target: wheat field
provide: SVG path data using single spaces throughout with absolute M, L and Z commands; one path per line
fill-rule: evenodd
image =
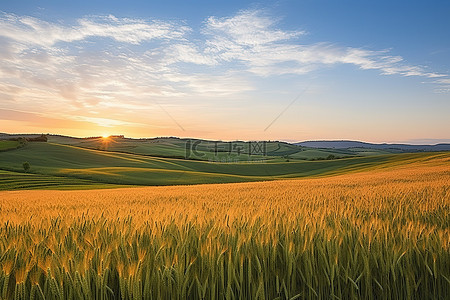
M 248 183 L 135 188 L 81 191 L 12 191 L 0 193 L 0 299 L 448 299 L 450 292 L 450 163 L 448 154 L 408 165 L 324 178 Z

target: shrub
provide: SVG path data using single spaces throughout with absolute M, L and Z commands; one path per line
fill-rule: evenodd
M 31 167 L 29 162 L 24 162 L 23 164 L 23 168 L 25 172 L 28 172 L 29 171 Z

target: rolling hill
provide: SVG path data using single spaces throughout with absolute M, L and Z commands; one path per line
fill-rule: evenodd
M 335 149 L 356 149 L 360 148 L 365 149 L 370 149 L 385 150 L 393 152 L 408 152 L 431 151 L 450 151 L 450 144 L 445 144 L 445 143 L 433 145 L 422 145 L 400 144 L 389 144 L 385 143 L 381 144 L 376 144 L 357 141 L 350 141 L 346 140 L 338 141 L 329 141 L 307 141 L 295 143 L 295 145 L 306 147 L 314 148 Z
M 253 160 L 259 161 L 263 160 L 268 161 L 303 160 L 310 160 L 325 159 L 331 156 L 335 158 L 339 158 L 387 154 L 397 152 L 390 150 L 380 150 L 372 149 L 368 151 L 362 148 L 354 149 L 318 149 L 314 147 L 306 147 L 279 141 L 219 141 L 171 137 L 165 137 L 138 139 L 126 138 L 122 136 L 113 136 L 106 139 L 101 137 L 81 138 L 77 138 L 59 135 L 47 135 L 49 142 L 59 144 L 68 145 L 91 149 L 162 157 L 221 162 L 232 162 Z M 34 138 L 41 135 L 35 134 L 4 134 L 0 133 L 0 139 L 7 139 L 23 137 L 26 138 Z
M 73 186 L 118 185 L 167 185 L 239 182 L 257 181 L 332 175 L 384 167 L 397 164 L 406 164 L 414 161 L 431 159 L 435 157 L 450 156 L 450 153 L 389 154 L 316 161 L 292 160 L 288 162 L 274 159 L 254 162 L 223 163 L 173 158 L 167 158 L 136 154 L 91 149 L 70 145 L 36 142 L 30 143 L 21 148 L 0 153 L 0 169 L 3 170 L 0 189 L 29 188 L 37 188 L 46 187 L 45 183 L 34 185 L 32 181 L 41 180 L 51 182 L 48 186 L 66 188 L 73 181 Z M 22 165 L 26 160 L 32 166 L 28 174 L 24 173 Z

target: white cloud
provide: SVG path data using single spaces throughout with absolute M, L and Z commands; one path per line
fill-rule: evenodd
M 450 85 L 450 78 L 444 78 L 436 80 L 436 82 L 442 84 L 446 84 Z
M 104 37 L 111 38 L 119 42 L 135 44 L 156 39 L 168 40 L 173 39 L 180 39 L 189 31 L 188 27 L 168 22 L 156 21 L 149 21 L 137 19 L 119 18 L 112 16 L 99 16 L 79 19 L 76 25 L 71 26 L 62 24 L 48 22 L 35 18 L 27 16 L 19 16 L 3 13 L 0 17 L 0 35 L 25 44 L 45 46 L 51 46 L 59 42 L 71 42 L 80 41 L 90 37 Z
M 304 31 L 284 31 L 273 28 L 277 22 L 271 17 L 258 10 L 249 10 L 243 11 L 232 17 L 224 18 L 209 17 L 206 22 L 204 33 L 214 36 L 218 36 L 223 38 L 230 43 L 242 46 L 249 46 L 254 47 L 259 45 L 263 45 L 290 40 L 304 34 Z M 221 50 L 221 47 L 215 47 L 214 43 L 210 44 L 217 50 Z
M 50 22 L 35 18 L 4 13 L 0 15 L 0 81 L 1 105 L 10 108 L 27 110 L 31 107 L 51 113 L 78 111 L 84 108 L 94 112 L 98 110 L 114 111 L 119 115 L 124 111 L 133 111 L 140 107 L 151 107 L 155 99 L 160 103 L 180 103 L 187 98 L 207 99 L 224 97 L 254 90 L 248 74 L 267 77 L 285 74 L 306 74 L 326 66 L 350 64 L 364 70 L 378 70 L 384 75 L 418 76 L 430 79 L 438 85 L 440 92 L 447 90 L 450 84 L 447 76 L 431 72 L 422 67 L 407 64 L 402 57 L 388 54 L 389 52 L 339 46 L 331 43 L 301 44 L 302 30 L 280 30 L 278 21 L 261 10 L 240 11 L 232 17 L 210 17 L 205 20 L 202 30 L 192 38 L 194 31 L 182 23 L 123 18 L 111 16 L 90 16 L 77 20 L 72 25 L 58 22 Z M 112 39 L 107 43 L 98 42 L 103 38 Z
M 258 75 L 265 76 L 288 73 L 295 74 L 303 74 L 318 68 L 322 65 L 345 64 L 352 64 L 364 70 L 373 69 L 380 70 L 384 75 L 418 76 L 430 78 L 442 77 L 446 75 L 426 71 L 423 67 L 408 65 L 401 56 L 388 55 L 387 51 L 376 51 L 359 48 L 341 47 L 328 43 L 302 44 L 297 41 L 304 33 L 304 31 L 284 31 L 274 27 L 278 24 L 274 19 L 260 11 L 252 11 L 242 11 L 235 16 L 224 18 L 209 17 L 206 22 L 204 32 L 207 36 L 205 53 L 225 62 L 232 61 L 239 61 L 247 65 L 250 71 Z
M 165 52 L 165 57 L 164 59 L 167 64 L 170 64 L 180 62 L 191 63 L 201 65 L 217 65 L 218 63 L 217 59 L 213 56 L 206 54 L 201 53 L 196 46 L 191 43 L 186 43 L 184 44 L 178 44 L 172 45 L 166 48 L 164 52 Z
M 165 79 L 171 82 L 177 82 L 183 84 L 182 90 L 186 90 L 184 94 L 196 94 L 200 96 L 217 97 L 225 96 L 233 94 L 237 92 L 246 92 L 254 89 L 245 77 L 238 73 L 234 72 L 226 72 L 223 74 L 208 75 L 204 74 L 184 74 L 180 73 L 166 74 Z
M 450 78 L 438 78 L 440 79 L 436 79 L 435 82 L 437 84 L 434 90 L 437 93 L 446 94 L 450 93 Z

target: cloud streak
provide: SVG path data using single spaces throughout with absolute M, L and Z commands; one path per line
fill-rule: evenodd
M 4 13 L 0 13 L 0 87 L 1 105 L 6 109 L 45 111 L 51 114 L 64 110 L 70 118 L 71 112 L 90 111 L 81 117 L 85 120 L 102 120 L 96 113 L 102 111 L 114 115 L 130 114 L 138 108 L 151 111 L 157 109 L 154 104 L 182 106 L 185 98 L 202 100 L 221 99 L 255 90 L 252 77 L 274 77 L 285 74 L 303 75 L 325 67 L 347 64 L 362 70 L 377 70 L 384 75 L 415 76 L 424 78 L 436 85 L 439 92 L 449 92 L 450 83 L 448 75 L 429 71 L 423 67 L 408 64 L 402 56 L 391 55 L 389 51 L 339 46 L 329 42 L 307 44 L 302 42 L 305 30 L 280 30 L 278 20 L 262 10 L 243 10 L 232 16 L 224 17 L 209 16 L 205 19 L 201 28 L 196 31 L 182 22 L 120 18 L 113 16 L 88 16 L 78 19 L 72 24 L 47 21 L 33 17 Z M 105 122 L 105 126 L 116 122 Z M 73 120 L 80 120 L 79 116 Z
M 117 18 L 114 16 L 95 16 L 79 19 L 76 24 L 72 26 L 61 24 L 47 22 L 33 17 L 10 14 L 3 13 L 0 17 L 1 34 L 6 37 L 21 43 L 29 45 L 52 46 L 59 42 L 65 42 L 67 43 L 79 41 L 92 37 L 100 37 L 111 38 L 119 42 L 134 44 L 139 44 L 143 42 L 156 39 L 163 40 L 180 39 L 189 31 L 188 27 L 170 23 L 155 20 L 149 21 L 137 19 L 121 18 Z
M 262 11 L 241 11 L 236 16 L 221 18 L 209 17 L 205 23 L 204 33 L 208 36 L 204 52 L 216 60 L 229 61 L 239 61 L 248 66 L 248 70 L 258 75 L 265 76 L 284 74 L 303 74 L 319 68 L 323 65 L 352 64 L 364 70 L 375 69 L 386 75 L 417 76 L 430 78 L 445 77 L 446 75 L 426 71 L 422 67 L 409 65 L 399 56 L 388 55 L 387 51 L 376 51 L 359 48 L 341 47 L 326 42 L 311 44 L 302 44 L 298 39 L 306 33 L 302 31 L 284 31 L 276 28 L 277 22 Z

